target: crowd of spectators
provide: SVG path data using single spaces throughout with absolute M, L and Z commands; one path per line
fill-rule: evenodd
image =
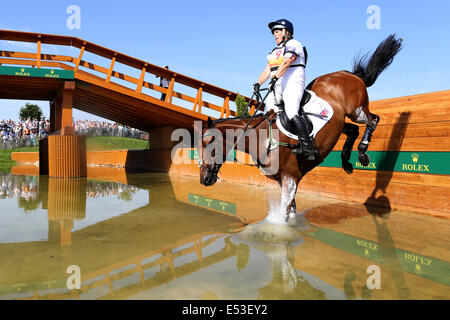
M 0 175 L 0 199 L 8 199 L 12 198 L 23 199 L 27 201 L 35 200 L 37 198 L 39 190 L 39 178 L 35 176 L 23 176 L 6 174 L 8 175 Z M 139 190 L 137 187 L 120 183 L 112 182 L 99 182 L 87 181 L 86 188 L 86 197 L 91 198 L 99 198 L 113 196 L 117 196 L 119 199 L 127 201 L 132 200 L 134 194 Z
M 45 138 L 48 134 L 50 130 L 50 122 L 44 118 L 41 121 L 28 119 L 24 121 L 0 120 L 0 149 L 13 149 L 25 147 L 37 147 L 39 139 Z M 75 120 L 73 123 L 76 134 L 85 135 L 89 137 L 104 136 L 125 137 L 146 140 L 148 140 L 148 133 L 137 129 L 122 125 L 105 121 Z
M 73 124 L 74 124 L 75 132 L 77 134 L 89 136 L 108 136 L 125 137 L 146 140 L 148 139 L 148 133 L 139 130 L 131 127 L 105 121 L 76 120 Z
M 42 137 L 47 136 L 50 128 L 50 124 L 48 120 L 43 119 L 39 121 L 35 120 L 27 119 L 28 120 L 16 122 L 12 120 L 0 120 L 0 129 L 1 149 L 11 149 L 23 147 L 36 146 L 38 145 L 38 140 Z
M 37 177 L 33 176 L 26 176 L 4 175 L 0 175 L 0 199 L 5 199 L 14 198 L 23 199 L 27 201 L 33 200 L 37 198 L 38 187 L 37 182 Z
M 134 194 L 139 190 L 137 187 L 120 183 L 112 182 L 88 182 L 87 187 L 87 197 L 92 198 L 115 196 L 122 200 L 132 200 Z

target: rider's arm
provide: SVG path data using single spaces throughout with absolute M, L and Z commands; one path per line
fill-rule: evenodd
M 270 66 L 268 63 L 265 69 L 261 74 L 259 78 L 258 83 L 261 85 L 269 78 L 271 73 Z
M 293 55 L 289 58 L 285 58 L 280 66 L 277 71 L 275 75 L 277 78 L 281 78 L 285 73 L 293 61 L 295 61 L 297 57 L 296 55 Z

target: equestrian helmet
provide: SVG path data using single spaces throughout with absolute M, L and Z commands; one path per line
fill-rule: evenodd
M 281 19 L 276 21 L 268 23 L 268 25 L 269 29 L 273 32 L 274 29 L 285 29 L 289 31 L 292 37 L 294 33 L 294 28 L 292 23 L 289 20 L 285 19 Z

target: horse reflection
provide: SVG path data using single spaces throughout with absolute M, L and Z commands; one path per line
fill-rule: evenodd
M 321 299 L 325 299 L 325 292 L 319 290 L 313 286 L 303 277 L 299 274 L 294 266 L 295 258 L 295 246 L 289 243 L 281 243 L 275 244 L 267 242 L 263 243 L 253 242 L 247 242 L 238 244 L 236 263 L 239 272 L 246 267 L 250 258 L 250 247 L 265 253 L 269 261 L 272 278 L 270 282 L 258 290 L 258 299 L 267 300 L 278 300 Z M 296 245 L 300 244 L 301 241 L 298 238 Z

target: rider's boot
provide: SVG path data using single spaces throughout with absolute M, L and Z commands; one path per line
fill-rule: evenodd
M 308 131 L 306 119 L 297 115 L 296 115 L 291 119 L 291 123 L 297 134 L 302 148 L 294 149 L 291 151 L 295 154 L 305 158 L 307 160 L 313 161 L 316 157 L 316 151 L 311 138 Z

